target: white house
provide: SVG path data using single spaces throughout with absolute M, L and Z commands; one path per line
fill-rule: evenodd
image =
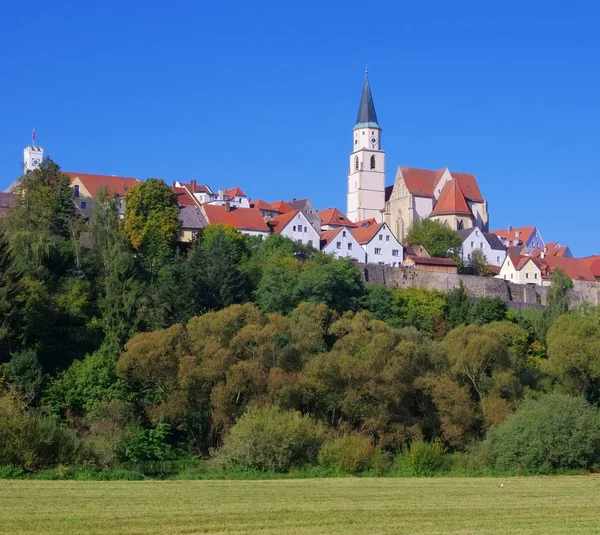
M 286 237 L 298 243 L 311 246 L 319 250 L 320 237 L 318 233 L 311 224 L 303 212 L 299 210 L 294 210 L 290 212 L 282 214 L 269 221 L 269 225 L 274 232 Z
M 345 228 L 341 227 L 321 232 L 320 238 L 321 250 L 326 253 L 334 255 L 337 258 L 349 258 L 360 263 L 365 263 L 366 259 L 366 252 L 349 230 Z
M 545 243 L 539 231 L 536 226 L 516 227 L 509 226 L 507 229 L 489 231 L 498 237 L 506 247 L 519 246 L 524 245 L 531 251 L 538 249 L 544 249 Z
M 359 227 L 358 225 L 346 217 L 341 211 L 336 208 L 329 208 L 327 209 L 318 211 L 317 214 L 321 221 L 321 230 L 329 230 L 342 227 L 350 229 Z
M 484 232 L 476 227 L 460 230 L 458 232 L 462 240 L 462 262 L 466 265 L 470 262 L 473 251 L 479 250 L 487 257 L 488 264 L 500 267 L 503 263 L 507 253 L 506 248 L 495 234 Z
M 366 252 L 366 259 L 367 263 L 374 263 L 382 265 L 390 265 L 396 267 L 401 265 L 403 260 L 403 247 L 398 241 L 385 223 L 374 224 L 365 222 L 363 226 L 351 230 L 353 236 Z

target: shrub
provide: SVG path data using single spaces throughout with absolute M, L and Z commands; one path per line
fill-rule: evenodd
M 328 441 L 323 444 L 319 453 L 319 463 L 326 467 L 333 467 L 347 473 L 356 473 L 368 469 L 371 465 L 375 451 L 372 441 L 369 437 L 358 434 L 348 434 L 339 438 Z
M 138 428 L 132 430 L 131 434 L 127 438 L 125 442 L 125 458 L 130 461 L 136 462 L 153 461 L 161 461 L 174 458 L 175 454 L 172 445 L 168 442 L 171 426 L 165 422 L 158 422 L 154 428 L 148 429 Z
M 440 440 L 437 439 L 432 442 L 418 441 L 412 442 L 410 446 L 404 448 L 396 464 L 401 464 L 397 467 L 406 469 L 415 475 L 431 475 L 445 468 L 445 455 L 446 449 Z
M 589 405 L 584 399 L 555 394 L 550 394 L 537 399 L 526 401 L 517 412 L 511 415 L 488 437 L 494 457 L 496 467 L 500 469 L 509 469 L 535 473 L 545 473 L 561 469 L 588 469 L 600 461 L 600 410 Z
M 8 396 L 0 398 L 0 465 L 11 465 L 31 471 L 59 464 L 69 464 L 79 460 L 82 450 L 82 446 L 74 431 L 61 426 L 55 419 L 42 413 L 22 411 L 16 399 Z
M 234 466 L 262 470 L 273 470 L 279 472 L 285 472 L 316 460 L 321 442 L 322 428 L 310 418 L 295 411 L 283 411 L 272 406 L 252 408 L 242 415 L 225 438 L 222 447 L 216 456 L 224 466 Z

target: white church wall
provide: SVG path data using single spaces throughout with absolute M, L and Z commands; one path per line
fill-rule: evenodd
M 429 216 L 433 209 L 433 198 L 414 196 L 414 207 L 415 221 L 419 221 Z

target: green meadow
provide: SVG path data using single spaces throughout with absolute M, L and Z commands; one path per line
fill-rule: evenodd
M 554 477 L 478 478 L 361 478 L 243 481 L 162 481 L 116 482 L 42 481 L 0 480 L 0 534 L 83 534 L 87 535 L 122 534 L 274 534 L 383 534 L 402 533 L 418 535 L 447 534 L 577 534 L 600 533 L 600 476 L 560 476 Z

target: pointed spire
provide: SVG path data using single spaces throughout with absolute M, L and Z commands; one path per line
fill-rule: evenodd
M 381 128 L 378 124 L 377 118 L 374 105 L 368 77 L 368 70 L 365 70 L 365 77 L 361 99 L 356 124 L 354 128 Z

